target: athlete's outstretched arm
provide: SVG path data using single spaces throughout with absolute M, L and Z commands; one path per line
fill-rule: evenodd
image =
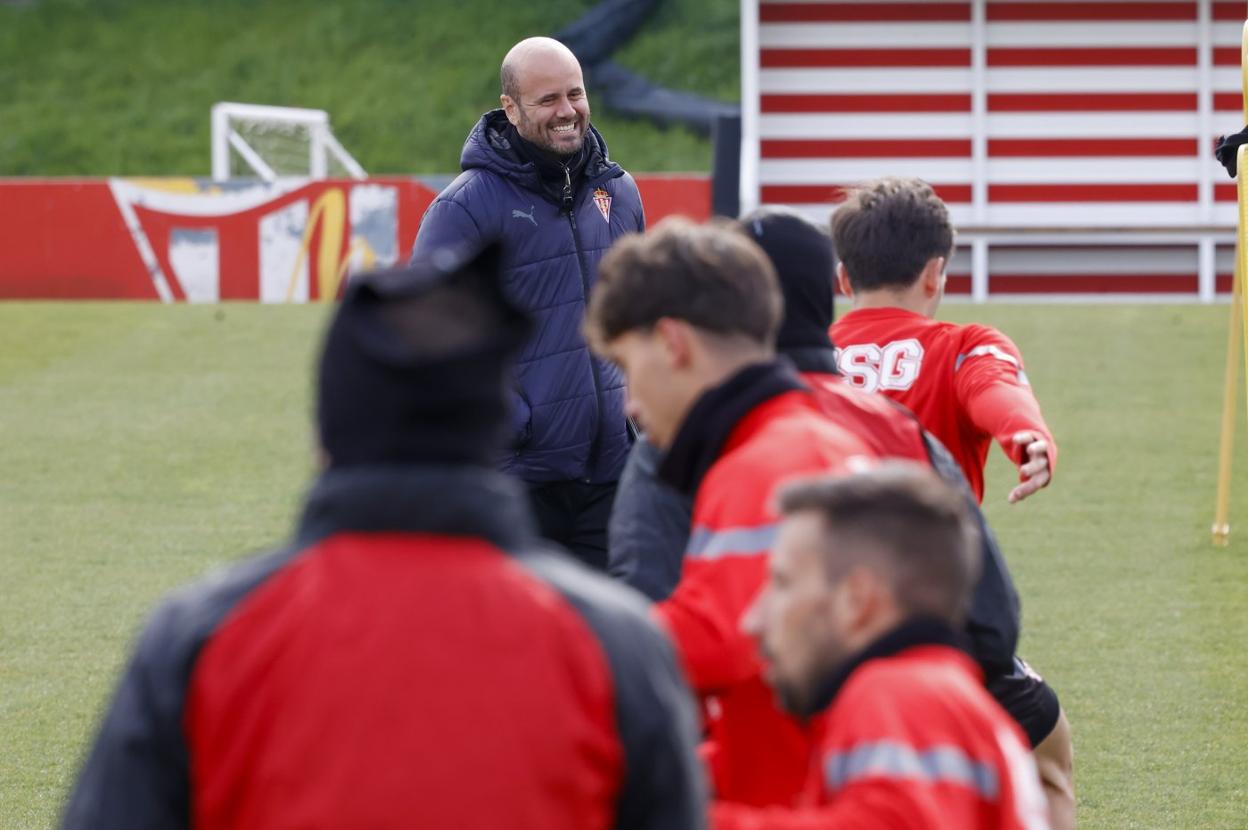
M 960 405 L 975 426 L 995 439 L 1019 470 L 1019 484 L 1010 491 L 1007 498 L 1012 504 L 1022 500 L 1051 483 L 1057 456 L 1057 446 L 1041 412 L 1040 406 L 1027 379 L 1016 347 L 1005 336 L 993 331 L 995 342 L 980 343 L 960 357 L 955 376 L 955 384 Z

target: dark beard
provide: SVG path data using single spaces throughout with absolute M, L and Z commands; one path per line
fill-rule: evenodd
M 579 142 L 575 148 L 566 152 L 558 150 L 550 141 L 546 139 L 544 131 L 539 134 L 539 141 L 522 134 L 517 127 L 517 132 L 531 147 L 545 155 L 547 159 L 559 163 L 563 163 L 579 154 L 584 147 L 588 130 L 588 119 L 583 124 L 579 119 L 575 122 L 580 129 Z M 527 126 L 528 121 L 522 121 L 522 125 Z
M 796 685 L 787 683 L 777 683 L 772 686 L 777 702 L 782 710 L 798 719 L 804 719 L 809 715 L 807 696 L 803 695 Z

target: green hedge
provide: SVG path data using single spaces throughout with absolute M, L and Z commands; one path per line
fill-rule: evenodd
M 552 33 L 593 5 L 593 0 L 531 0 L 519 3 L 484 0 L 369 0 L 310 2 L 283 0 L 33 0 L 0 8 L 0 175 L 206 175 L 209 170 L 209 108 L 220 100 L 327 109 L 342 143 L 373 173 L 444 173 L 456 171 L 462 139 L 481 112 L 497 104 L 497 65 L 508 47 L 523 36 Z M 738 0 L 666 0 L 646 28 L 614 58 L 664 84 L 734 101 L 739 95 Z M 622 120 L 600 109 L 593 119 L 607 137 L 614 159 L 638 171 L 710 169 L 709 142 L 687 131 Z

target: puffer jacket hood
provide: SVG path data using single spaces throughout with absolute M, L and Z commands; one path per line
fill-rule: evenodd
M 461 154 L 461 170 L 482 169 L 511 180 L 528 190 L 538 193 L 542 190 L 539 172 L 536 165 L 522 156 L 507 137 L 509 122 L 502 108 L 485 113 L 471 131 L 465 142 Z M 623 169 L 609 159 L 607 144 L 599 132 L 590 123 L 586 135 L 585 142 L 588 155 L 583 174 L 587 183 L 596 184 L 605 179 L 623 175 Z

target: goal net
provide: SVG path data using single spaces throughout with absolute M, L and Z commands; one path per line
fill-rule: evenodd
M 367 175 L 356 160 L 345 150 L 332 133 L 327 112 L 320 110 L 221 102 L 212 107 L 212 178 L 220 181 L 243 177 L 258 177 L 270 182 L 282 177 L 303 177 L 322 179 L 333 176 L 363 179 Z

